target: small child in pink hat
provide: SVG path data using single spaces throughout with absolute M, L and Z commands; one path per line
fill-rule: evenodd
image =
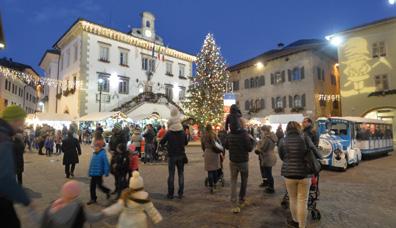
M 81 191 L 80 184 L 76 181 L 72 180 L 65 183 L 62 187 L 60 197 L 51 204 L 44 212 L 41 216 L 31 210 L 31 215 L 35 220 L 43 228 L 78 228 L 83 227 L 85 222 L 92 223 L 97 222 L 103 218 L 103 213 L 88 213 L 79 199 Z

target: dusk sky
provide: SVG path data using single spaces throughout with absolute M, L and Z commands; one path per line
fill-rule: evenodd
M 225 59 L 231 65 L 255 56 L 269 49 L 274 48 L 280 42 L 287 44 L 299 39 L 312 38 L 322 38 L 332 33 L 375 20 L 387 17 L 396 16 L 396 7 L 388 4 L 388 0 L 243 0 L 111 0 L 1 0 L 0 5 L 7 45 L 6 49 L 0 52 L 0 56 L 11 57 L 16 61 L 31 65 L 41 73 L 38 63 L 45 50 L 51 48 L 54 43 L 69 27 L 77 18 L 81 17 L 126 32 L 130 27 L 140 27 L 140 20 L 139 13 L 143 11 L 151 11 L 156 17 L 156 33 L 163 37 L 166 44 L 176 49 L 195 54 L 200 50 L 205 35 L 209 32 L 213 33 Z

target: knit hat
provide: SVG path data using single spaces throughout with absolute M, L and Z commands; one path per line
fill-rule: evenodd
M 20 107 L 16 105 L 11 105 L 7 107 L 3 110 L 2 117 L 5 121 L 10 122 L 16 120 L 21 120 L 25 119 L 27 115 L 25 111 Z
M 183 126 L 182 126 L 179 114 L 179 110 L 176 108 L 172 108 L 171 111 L 171 117 L 168 121 L 168 129 L 171 131 L 181 131 L 183 130 Z
M 119 123 L 115 123 L 114 126 L 114 128 L 118 129 L 122 129 L 122 125 Z
M 131 179 L 130 180 L 129 187 L 132 192 L 131 194 L 132 198 L 137 199 L 148 199 L 148 195 L 150 195 L 145 191 L 144 190 L 144 186 L 143 179 L 138 171 L 134 171 Z

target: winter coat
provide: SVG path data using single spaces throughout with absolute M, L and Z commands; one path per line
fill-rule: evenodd
M 151 218 L 154 224 L 158 223 L 162 220 L 162 216 L 154 206 L 152 202 L 148 200 L 144 202 L 139 202 L 128 200 L 127 205 L 121 198 L 118 202 L 107 208 L 103 210 L 103 213 L 107 215 L 117 215 L 121 213 L 118 220 L 117 228 L 148 228 L 147 214 Z
M 127 153 L 123 153 L 115 152 L 112 157 L 111 162 L 111 173 L 116 176 L 124 176 L 128 173 L 129 169 L 129 163 L 130 163 L 128 154 Z
M 303 135 L 296 131 L 288 131 L 286 137 L 282 139 L 279 145 L 278 152 L 280 158 L 283 162 L 281 170 L 281 175 L 288 178 L 295 179 L 300 179 L 308 177 L 312 174 L 308 172 L 305 157 L 308 150 L 312 150 L 319 159 L 321 156 L 317 149 L 313 144 L 309 137 Z
M 304 135 L 305 135 L 310 138 L 314 145 L 317 146 L 318 146 L 319 142 L 319 138 L 317 136 L 315 131 L 314 131 L 312 126 L 310 126 L 306 128 L 305 127 L 303 131 Z
M 79 155 L 81 155 L 81 148 L 79 143 L 78 140 L 73 137 L 74 138 L 66 138 L 66 139 L 62 141 L 62 144 L 61 149 L 64 154 L 63 157 L 63 165 L 66 165 L 79 163 Z
M 141 147 L 142 136 L 138 133 L 133 133 L 132 137 L 131 138 L 131 143 L 135 145 L 137 147 Z
M 54 145 L 54 140 L 53 139 L 49 139 L 49 138 L 45 140 L 45 148 L 48 149 L 53 149 Z
M 253 140 L 246 131 L 241 132 L 243 133 L 236 134 L 232 134 L 232 133 L 228 134 L 226 139 L 225 148 L 229 150 L 229 155 L 230 161 L 237 163 L 239 163 L 248 162 L 249 158 L 249 152 L 253 151 L 254 145 L 254 138 Z
M 204 152 L 204 158 L 205 170 L 208 171 L 213 171 L 217 170 L 221 168 L 220 153 L 216 153 L 214 149 L 214 142 L 210 138 L 205 136 L 202 139 L 201 145 Z
M 256 146 L 255 153 L 258 154 L 260 162 L 260 166 L 263 167 L 273 167 L 276 163 L 277 159 L 274 148 L 275 148 L 277 140 L 276 136 L 272 133 L 271 133 L 267 135 L 264 135 L 262 139 L 258 142 Z
M 147 129 L 143 135 L 143 136 L 145 139 L 145 143 L 148 144 L 154 143 L 154 139 L 156 135 L 154 131 L 155 130 L 149 129 Z
M 25 145 L 21 138 L 16 136 L 14 138 L 14 152 L 16 169 L 16 173 L 22 173 L 24 170 L 24 157 L 23 157 Z
M 109 146 L 110 151 L 116 151 L 117 146 L 120 144 L 127 144 L 127 140 L 126 142 L 125 137 L 123 134 L 121 130 L 119 132 L 115 132 L 111 137 L 110 139 Z
M 230 114 L 227 115 L 225 125 L 225 129 L 226 131 L 230 130 L 233 133 L 237 133 L 242 130 L 243 130 L 241 120 L 240 118 L 242 117 L 241 111 L 239 109 L 236 105 L 232 105 L 230 108 Z
M 161 146 L 167 144 L 168 156 L 171 158 L 181 158 L 186 155 L 185 154 L 185 147 L 188 143 L 188 140 L 186 135 L 183 130 L 179 131 L 168 131 L 160 142 Z
M 4 198 L 10 201 L 27 205 L 31 203 L 30 199 L 24 190 L 16 181 L 16 176 L 15 158 L 13 149 L 14 145 L 13 144 L 12 139 L 14 132 L 10 125 L 2 119 L 0 119 L 0 168 L 0 197 Z
M 130 171 L 134 171 L 138 170 L 139 166 L 139 155 L 137 151 L 133 152 L 131 152 L 129 156 L 129 169 Z
M 283 138 L 284 138 L 284 133 L 282 129 L 283 128 L 277 128 L 276 133 L 276 135 L 279 141 L 280 140 Z
M 106 153 L 106 151 L 102 148 L 100 151 L 96 152 L 93 153 L 90 163 L 88 172 L 89 176 L 103 176 L 103 175 L 107 176 L 109 175 L 110 167 L 108 159 Z

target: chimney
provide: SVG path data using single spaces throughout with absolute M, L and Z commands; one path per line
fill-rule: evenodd
M 285 46 L 284 43 L 281 42 L 277 44 L 278 48 L 279 49 L 285 48 L 283 47 Z

